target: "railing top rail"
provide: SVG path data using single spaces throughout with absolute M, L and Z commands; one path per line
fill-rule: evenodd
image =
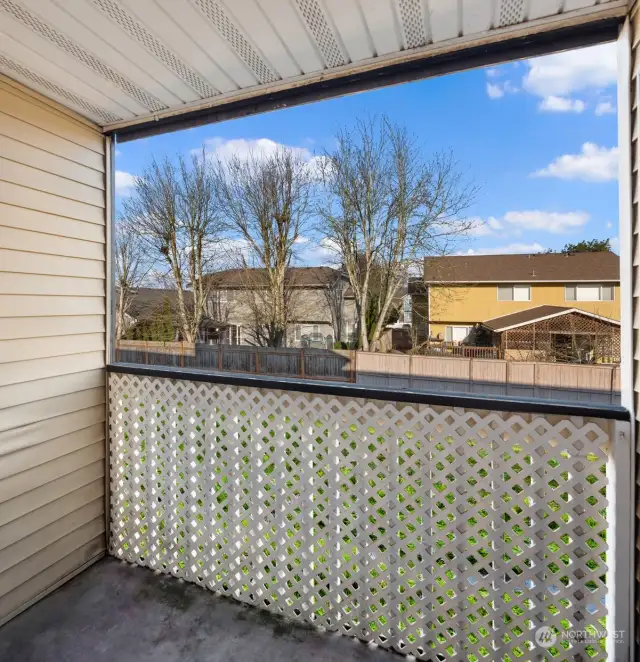
M 172 379 L 242 386 L 265 389 L 274 389 L 316 394 L 406 403 L 500 411 L 588 417 L 626 421 L 630 421 L 630 412 L 622 406 L 529 399 L 512 397 L 475 395 L 463 393 L 450 393 L 376 388 L 336 382 L 247 374 L 212 372 L 196 369 L 181 369 L 123 363 L 115 363 L 107 366 L 107 371 L 111 372 Z

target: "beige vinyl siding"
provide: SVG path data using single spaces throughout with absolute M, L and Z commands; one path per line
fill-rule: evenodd
M 105 142 L 97 127 L 0 76 L 0 624 L 103 554 L 105 549 L 105 273 Z

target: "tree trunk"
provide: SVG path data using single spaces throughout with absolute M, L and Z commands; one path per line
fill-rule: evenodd
M 359 318 L 359 322 L 360 344 L 363 351 L 369 351 L 369 346 L 367 330 L 366 321 L 366 301 L 365 305 L 361 305 Z

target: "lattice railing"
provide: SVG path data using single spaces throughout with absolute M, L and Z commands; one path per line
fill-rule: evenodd
M 607 625 L 607 593 L 612 583 L 608 542 L 613 517 L 608 486 L 615 421 L 455 409 L 192 382 L 112 373 L 109 378 L 111 446 L 111 553 L 123 559 L 172 574 L 256 606 L 427 660 L 484 660 L 573 659 L 606 659 L 604 642 L 586 643 L 562 637 L 573 628 L 602 631 Z M 542 625 L 551 627 L 559 640 L 549 649 L 536 648 L 535 633 Z

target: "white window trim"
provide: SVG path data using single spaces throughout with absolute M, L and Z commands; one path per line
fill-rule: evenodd
M 531 285 L 526 283 L 516 283 L 510 284 L 506 283 L 502 283 L 496 286 L 496 298 L 498 302 L 503 303 L 511 303 L 518 302 L 522 303 L 531 301 Z M 512 299 L 508 300 L 500 299 L 499 296 L 499 291 L 501 287 L 511 287 L 512 291 L 516 287 L 527 288 L 528 290 L 528 298 L 524 300 L 515 300 L 513 292 L 512 293 Z
M 599 283 L 601 284 L 577 283 L 573 284 L 569 283 L 564 285 L 564 292 L 565 302 L 576 303 L 600 302 L 605 303 L 611 303 L 616 301 L 616 288 L 615 284 Z M 578 287 L 599 287 L 599 299 L 578 299 Z M 612 288 L 612 299 L 603 300 L 602 295 L 602 291 L 603 287 Z M 576 291 L 576 299 L 567 299 L 567 287 L 573 287 Z

